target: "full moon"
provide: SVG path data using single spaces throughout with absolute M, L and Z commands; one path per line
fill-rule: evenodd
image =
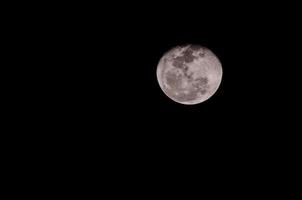
M 216 55 L 212 51 L 205 47 L 198 45 L 189 44 L 189 45 L 178 46 L 165 53 L 160 60 L 157 69 L 157 79 L 162 90 L 169 98 L 178 103 L 189 105 L 197 104 L 205 101 L 211 97 L 218 89 L 222 78 L 222 67 L 220 62 Z

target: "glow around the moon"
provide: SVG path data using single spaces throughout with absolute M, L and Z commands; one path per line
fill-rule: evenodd
M 204 47 L 197 45 L 186 45 L 182 46 L 179 46 L 172 49 L 163 55 L 157 67 L 157 78 L 160 86 L 163 91 L 168 97 L 176 102 L 188 105 L 197 104 L 203 102 L 211 97 L 217 90 L 221 82 L 222 76 L 222 67 L 219 60 L 212 51 Z

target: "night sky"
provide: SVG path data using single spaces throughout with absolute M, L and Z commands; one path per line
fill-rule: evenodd
M 204 158 L 210 163 L 247 163 L 252 159 L 258 158 L 265 163 L 268 159 L 276 159 L 286 150 L 290 151 L 297 146 L 291 144 L 297 136 L 296 127 L 298 120 L 296 116 L 301 111 L 297 94 L 300 90 L 301 81 L 299 70 L 301 63 L 299 59 L 300 32 L 297 27 L 299 17 L 294 8 L 284 6 L 240 4 L 216 5 L 178 5 L 170 6 L 156 5 L 152 6 L 146 3 L 132 5 L 131 4 L 108 7 L 101 5 L 62 5 L 53 9 L 41 9 L 37 15 L 33 14 L 31 18 L 20 18 L 20 31 L 24 34 L 16 36 L 22 47 L 17 51 L 29 53 L 18 60 L 30 67 L 19 69 L 20 77 L 27 73 L 25 84 L 18 84 L 19 97 L 14 100 L 22 111 L 18 118 L 24 120 L 24 127 L 33 127 L 39 134 L 32 137 L 34 142 L 41 136 L 41 146 L 48 142 L 62 149 L 67 148 L 75 157 L 76 153 L 87 152 L 84 157 L 98 158 L 101 154 L 111 159 L 121 159 L 154 163 L 181 158 L 190 162 Z M 184 44 L 195 44 L 207 47 L 220 59 L 223 70 L 222 82 L 216 93 L 209 99 L 203 103 L 191 106 L 179 104 L 168 98 L 162 91 L 157 81 L 156 72 L 157 64 L 164 53 L 175 46 Z M 286 9 L 287 15 L 283 14 Z

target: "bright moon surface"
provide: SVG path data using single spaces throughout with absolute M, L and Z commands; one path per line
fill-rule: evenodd
M 220 61 L 212 51 L 205 47 L 198 45 L 186 45 L 182 46 L 178 46 L 165 53 L 160 60 L 157 69 L 157 79 L 162 90 L 169 98 L 176 102 L 187 105 L 194 105 L 205 101 L 211 97 L 218 89 L 222 78 L 222 67 Z

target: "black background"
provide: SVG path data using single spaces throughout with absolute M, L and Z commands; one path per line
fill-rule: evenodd
M 134 171 L 145 170 L 149 167 L 171 174 L 173 166 L 187 165 L 230 178 L 232 173 L 242 173 L 250 177 L 262 174 L 273 177 L 277 166 L 296 162 L 293 158 L 298 149 L 298 121 L 300 112 L 299 99 L 299 51 L 300 37 L 298 27 L 299 17 L 294 5 L 233 3 L 225 5 L 216 2 L 212 4 L 179 4 L 159 5 L 145 3 L 135 4 L 124 3 L 110 6 L 101 4 L 85 5 L 76 3 L 64 5 L 35 5 L 35 12 L 25 11 L 24 17 L 17 17 L 14 26 L 18 29 L 11 34 L 15 39 L 17 50 L 24 55 L 15 62 L 22 62 L 24 67 L 16 70 L 22 79 L 22 84 L 16 83 L 18 98 L 14 98 L 15 110 L 12 115 L 22 122 L 18 127 L 31 133 L 16 138 L 34 143 L 33 152 L 43 152 L 43 157 L 50 157 L 63 163 L 72 163 L 81 160 L 91 166 L 106 166 L 122 176 L 127 168 Z M 194 106 L 181 105 L 169 99 L 161 90 L 156 79 L 156 67 L 162 55 L 173 47 L 187 43 L 198 44 L 208 47 L 216 54 L 222 63 L 223 71 L 222 82 L 218 90 L 209 100 Z M 122 172 L 119 166 L 123 166 Z

